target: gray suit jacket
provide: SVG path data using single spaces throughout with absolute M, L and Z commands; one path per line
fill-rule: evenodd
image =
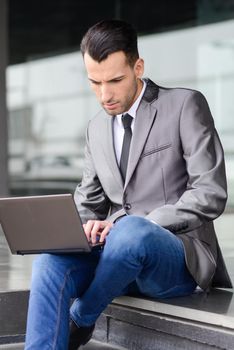
M 83 221 L 90 219 L 106 219 L 114 221 L 124 215 L 139 215 L 154 221 L 174 233 L 183 241 L 188 269 L 200 287 L 206 289 L 212 286 L 223 287 L 232 287 L 217 240 L 212 221 L 223 212 L 226 202 L 226 179 L 223 152 L 206 99 L 201 93 L 193 90 L 178 88 L 169 89 L 160 87 L 146 79 L 147 86 L 137 112 L 131 146 L 125 184 L 123 184 L 116 158 L 113 142 L 113 117 L 107 115 L 103 109 L 91 120 L 87 129 L 87 140 L 85 154 L 85 165 L 82 182 L 78 186 L 75 193 L 75 200 Z

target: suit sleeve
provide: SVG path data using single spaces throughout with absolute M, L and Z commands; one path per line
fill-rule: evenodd
M 227 189 L 223 150 L 219 138 L 215 129 L 213 120 L 206 100 L 202 94 L 195 91 L 191 91 L 184 101 L 180 117 L 180 136 L 182 148 L 188 176 L 187 188 L 175 204 L 167 204 L 150 212 L 147 216 L 148 219 L 153 220 L 159 224 L 175 233 L 183 233 L 197 228 L 205 222 L 213 220 L 221 214 L 225 207 L 227 196 Z
M 85 161 L 83 174 L 81 183 L 77 187 L 74 194 L 74 199 L 83 223 L 85 223 L 89 220 L 104 220 L 107 216 L 109 211 L 110 205 L 109 199 L 107 197 L 104 192 L 97 175 L 95 169 L 89 147 L 88 132 L 87 128 L 86 138 L 85 155 Z

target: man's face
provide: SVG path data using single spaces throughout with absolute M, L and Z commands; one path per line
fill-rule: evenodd
M 99 63 L 91 58 L 88 53 L 84 53 L 84 61 L 90 83 L 93 90 L 102 106 L 109 115 L 114 115 L 121 114 L 129 110 L 131 106 L 137 98 L 140 93 L 142 85 L 142 81 L 139 79 L 142 77 L 144 69 L 144 64 L 143 60 L 139 58 L 132 68 L 128 63 L 124 52 L 119 51 L 109 55 L 106 60 L 104 60 Z

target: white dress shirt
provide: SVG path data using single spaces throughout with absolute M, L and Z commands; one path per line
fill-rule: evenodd
M 122 114 L 115 116 L 113 125 L 114 139 L 114 145 L 116 156 L 117 161 L 119 166 L 120 162 L 121 154 L 123 141 L 124 135 L 124 129 L 121 118 L 122 118 Z M 143 86 L 140 94 L 129 110 L 124 112 L 123 114 L 127 113 L 132 116 L 133 120 L 131 126 L 132 132 L 133 134 L 135 119 L 137 110 L 143 95 L 146 87 L 146 83 L 143 81 Z

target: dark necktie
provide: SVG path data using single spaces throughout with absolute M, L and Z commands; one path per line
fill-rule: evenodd
M 124 137 L 123 142 L 121 155 L 120 162 L 120 170 L 122 175 L 123 181 L 125 181 L 127 166 L 128 162 L 129 152 L 132 135 L 131 125 L 132 121 L 133 118 L 128 114 L 124 114 L 123 116 L 122 114 L 122 121 L 124 129 Z

